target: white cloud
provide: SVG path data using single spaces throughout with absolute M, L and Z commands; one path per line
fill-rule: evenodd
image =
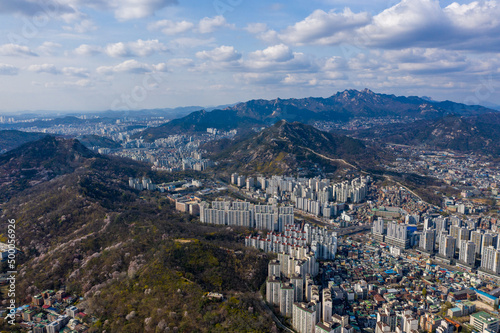
M 281 82 L 282 84 L 290 86 L 306 87 L 323 86 L 321 85 L 331 86 L 333 81 L 345 80 L 345 75 L 340 74 L 336 75 L 326 75 L 314 73 L 295 73 L 293 74 L 287 74 L 285 78 Z
M 472 64 L 471 60 L 462 54 L 456 51 L 450 51 L 438 49 L 411 48 L 409 49 L 383 51 L 382 58 L 389 62 L 396 64 L 397 68 L 403 71 L 409 72 L 413 74 L 430 74 L 445 73 L 461 71 L 466 71 Z
M 194 23 L 186 21 L 180 21 L 162 20 L 152 23 L 147 27 L 151 30 L 161 30 L 163 34 L 170 35 L 174 35 L 186 32 L 194 28 Z
M 150 66 L 154 69 L 154 71 L 159 72 L 168 72 L 168 67 L 166 63 L 161 63 L 157 64 L 154 64 Z
M 279 84 L 283 80 L 284 80 L 286 76 L 281 74 L 267 73 L 237 73 L 232 76 L 236 82 L 240 82 L 246 84 Z
M 45 55 L 52 55 L 56 54 L 56 50 L 62 48 L 62 45 L 58 43 L 47 41 L 37 48 L 38 52 Z
M 234 25 L 232 24 L 228 24 L 226 20 L 223 16 L 216 16 L 212 18 L 206 17 L 200 20 L 198 29 L 200 33 L 204 34 L 213 32 L 219 28 L 225 27 L 228 28 L 234 29 Z
M 347 8 L 343 12 L 316 10 L 304 19 L 278 32 L 269 28 L 263 23 L 255 23 L 247 25 L 245 29 L 260 39 L 273 44 L 281 42 L 290 45 L 354 45 L 358 48 L 373 48 L 396 49 L 415 47 L 438 48 L 457 50 L 467 50 L 479 52 L 500 52 L 500 5 L 498 0 L 482 1 L 474 1 L 467 4 L 459 4 L 455 2 L 446 7 L 441 7 L 439 0 L 400 0 L 402 1 L 384 10 L 373 17 L 367 12 L 356 13 Z
M 127 60 L 115 66 L 101 66 L 96 69 L 97 73 L 106 75 L 110 75 L 116 73 L 123 73 L 140 74 L 152 72 L 156 71 L 157 72 L 163 72 L 167 71 L 167 66 L 163 63 L 150 65 L 150 64 L 143 63 L 139 62 L 134 59 L 130 59 L 132 60 Z
M 413 74 L 433 74 L 455 72 L 463 72 L 468 66 L 468 64 L 464 62 L 455 62 L 447 60 L 440 60 L 435 62 L 429 63 L 405 63 L 397 65 L 400 70 L 409 72 Z
M 254 52 L 249 56 L 257 61 L 265 61 L 263 62 L 271 61 L 282 62 L 290 60 L 293 58 L 293 54 L 289 48 L 289 47 L 283 44 L 278 44 L 280 45 L 271 46 L 263 50 L 259 50 Z
M 463 28 L 475 30 L 480 33 L 487 32 L 491 29 L 497 29 L 500 23 L 500 7 L 497 1 L 475 1 L 468 4 L 459 4 L 455 2 L 444 8 L 443 12 L 450 18 L 454 25 L 458 28 L 462 27 Z
M 241 54 L 236 50 L 235 50 L 233 46 L 221 46 L 209 51 L 201 51 L 196 53 L 196 56 L 201 59 L 214 61 L 215 62 L 229 62 L 238 60 L 241 58 Z
M 322 67 L 322 71 L 336 71 L 346 69 L 347 65 L 346 59 L 342 57 L 337 56 L 333 56 L 325 60 L 325 61 Z
M 385 10 L 373 18 L 373 23 L 361 29 L 360 33 L 366 35 L 365 43 L 369 45 L 389 46 L 409 45 L 426 39 L 430 41 L 437 38 L 442 33 L 447 34 L 448 32 L 446 28 L 448 21 L 441 8 L 438 1 L 432 0 L 404 0 L 396 5 Z
M 289 47 L 283 44 L 280 44 L 271 46 L 263 50 L 258 50 L 249 54 L 248 58 L 243 62 L 243 66 L 249 70 L 265 71 L 302 71 L 306 70 L 313 71 L 317 70 L 316 65 L 305 54 L 298 52 L 292 52 Z
M 178 68 L 179 67 L 192 67 L 194 66 L 194 62 L 192 59 L 188 58 L 177 58 L 173 59 L 169 59 L 168 61 L 168 65 L 172 67 Z
M 166 46 L 161 43 L 157 40 L 146 40 L 146 41 L 139 39 L 138 41 L 125 43 L 121 42 L 107 45 L 105 50 L 106 54 L 112 57 L 144 57 L 149 56 L 157 52 L 164 52 L 167 50 Z
M 63 29 L 67 31 L 71 31 L 82 34 L 88 32 L 97 30 L 97 27 L 93 21 L 89 19 L 82 19 L 82 20 L 76 23 L 71 26 L 64 26 Z
M 327 45 L 337 43 L 345 38 L 345 32 L 349 32 L 356 28 L 364 26 L 370 22 L 371 18 L 369 14 L 365 12 L 359 13 L 353 13 L 350 9 L 346 8 L 341 14 L 334 11 L 326 12 L 322 10 L 317 10 L 303 20 L 286 29 L 279 34 L 280 39 L 287 43 L 304 44 L 320 44 Z
M 129 51 L 126 45 L 122 42 L 112 44 L 108 44 L 105 49 L 106 54 L 112 57 L 125 57 L 132 56 L 129 52 Z
M 61 74 L 61 73 L 54 64 L 35 64 L 27 67 L 27 70 L 32 72 L 39 73 L 46 73 L 56 75 Z
M 53 82 L 49 82 L 43 83 L 33 82 L 33 84 L 40 84 L 47 88 L 59 89 L 64 88 L 85 88 L 92 87 L 95 85 L 94 84 L 91 80 L 87 79 L 80 79 L 82 80 L 73 81 Z
M 392 62 L 401 63 L 415 63 L 434 62 L 442 60 L 459 61 L 465 61 L 466 57 L 460 52 L 454 51 L 450 51 L 434 48 L 407 48 L 409 49 L 393 50 L 389 50 L 385 51 L 380 55 L 384 58 Z
M 4 64 L 0 63 L 0 75 L 17 75 L 19 71 L 20 70 L 16 67 L 8 64 Z
M 120 20 L 125 20 L 141 18 L 147 17 L 153 15 L 157 11 L 168 6 L 173 5 L 179 3 L 175 0 L 109 0 L 111 1 L 101 0 L 107 6 L 114 11 L 116 18 Z
M 383 11 L 374 17 L 373 23 L 359 29 L 358 33 L 364 37 L 364 44 L 368 46 L 395 49 L 406 47 L 436 47 L 449 49 L 482 51 L 487 52 L 500 51 L 500 5 L 495 1 L 476 1 L 462 5 L 454 3 L 442 9 L 438 0 L 404 0 L 396 5 Z
M 152 16 L 155 12 L 168 6 L 178 4 L 177 0 L 94 0 L 90 1 L 86 0 L 61 0 L 57 1 L 51 0 L 17 0 L 13 1 L 4 1 L 0 2 L 0 13 L 17 14 L 32 16 L 43 14 L 53 16 L 51 17 L 66 15 L 65 21 L 79 15 L 82 9 L 87 8 L 113 12 L 116 18 L 120 20 L 126 20 L 142 18 Z
M 99 54 L 103 52 L 103 50 L 101 47 L 93 45 L 83 44 L 74 50 L 75 55 L 76 54 L 82 56 L 91 56 Z
M 69 67 L 65 67 L 62 69 L 62 73 L 65 75 L 78 77 L 87 78 L 90 74 L 89 70 L 85 68 Z
M 5 56 L 38 56 L 35 52 L 30 49 L 28 48 L 30 47 L 14 44 L 3 44 L 5 45 L 0 45 L 0 55 Z

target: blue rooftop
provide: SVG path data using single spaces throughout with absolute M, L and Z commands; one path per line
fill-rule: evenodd
M 497 298 L 487 293 L 480 290 L 473 288 L 469 288 L 479 294 L 488 298 L 492 300 L 496 300 Z

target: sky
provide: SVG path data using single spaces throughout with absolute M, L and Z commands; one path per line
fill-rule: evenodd
M 256 99 L 327 97 L 346 89 L 370 89 L 374 92 L 410 96 L 428 96 L 437 100 L 449 100 L 469 104 L 500 104 L 500 1 L 484 1 L 386 0 L 382 1 L 292 0 L 283 1 L 245 0 L 0 0 L 0 114 L 28 110 L 75 111 L 128 110 L 190 106 L 214 106 Z

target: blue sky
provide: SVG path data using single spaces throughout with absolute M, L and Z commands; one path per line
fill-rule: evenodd
M 469 104 L 500 104 L 500 1 L 438 1 L 430 0 L 346 1 L 324 0 L 297 1 L 225 0 L 28 0 L 0 1 L 0 113 L 27 110 L 88 110 L 161 108 L 193 105 L 210 106 L 262 98 L 266 99 L 315 96 L 326 97 L 343 90 L 368 88 L 376 92 L 404 95 L 429 96 L 438 100 L 448 99 Z

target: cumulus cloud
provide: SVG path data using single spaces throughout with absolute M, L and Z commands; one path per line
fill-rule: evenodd
M 140 39 L 134 42 L 125 43 L 119 42 L 121 43 L 108 44 L 106 47 L 106 54 L 112 57 L 146 57 L 158 52 L 165 52 L 168 48 L 156 39 L 150 40 L 144 40 Z
M 17 75 L 19 71 L 20 70 L 16 67 L 8 64 L 4 64 L 0 63 L 0 75 L 11 75 L 9 76 Z
M 385 10 L 373 18 L 373 23 L 361 29 L 360 33 L 366 35 L 366 44 L 387 47 L 391 47 L 410 46 L 416 42 L 432 41 L 438 38 L 449 38 L 449 28 L 450 23 L 440 6 L 438 1 L 430 0 L 405 0 L 392 7 Z
M 132 59 L 123 62 L 115 66 L 102 66 L 97 68 L 97 73 L 106 75 L 110 75 L 116 73 L 121 73 L 142 74 L 156 71 L 159 72 L 167 72 L 167 65 L 163 63 L 150 65 L 150 64 L 143 63 L 139 62 L 134 59 Z
M 316 73 L 312 74 L 306 73 L 301 73 L 297 74 L 287 74 L 285 78 L 280 83 L 291 86 L 292 85 L 304 87 L 302 86 L 315 86 L 323 84 L 331 84 L 331 78 L 326 79 L 320 78 Z M 334 80 L 339 80 L 345 77 L 341 75 Z
M 151 30 L 159 30 L 163 33 L 167 35 L 174 35 L 186 32 L 194 28 L 194 24 L 192 22 L 184 21 L 161 20 L 153 23 L 147 27 Z
M 192 67 L 194 66 L 194 62 L 193 59 L 187 58 L 173 58 L 175 59 L 170 59 L 168 60 L 168 64 L 169 66 L 178 68 L 179 67 Z
M 358 33 L 364 36 L 364 41 L 367 46 L 395 49 L 403 47 L 436 47 L 461 50 L 489 51 L 500 50 L 500 7 L 497 1 L 476 1 L 462 5 L 454 3 L 442 9 L 438 0 L 404 0 L 399 3 L 375 16 L 372 23 L 360 29 Z
M 61 70 L 64 75 L 78 77 L 85 78 L 89 77 L 90 73 L 88 69 L 84 68 L 70 67 L 65 67 Z
M 29 48 L 29 47 L 16 44 L 3 44 L 5 45 L 0 45 L 0 55 L 5 56 L 37 56 L 37 54 Z
M 414 74 L 432 74 L 464 71 L 472 65 L 471 60 L 464 55 L 458 52 L 438 49 L 414 48 L 408 48 L 410 49 L 396 50 L 391 50 L 383 52 L 382 57 L 388 61 L 394 63 L 400 70 Z
M 371 21 L 371 17 L 367 12 L 353 13 L 350 9 L 346 8 L 341 14 L 334 11 L 326 12 L 322 10 L 317 10 L 303 20 L 286 29 L 279 34 L 280 39 L 287 43 L 304 44 L 335 44 L 346 38 L 344 33 L 366 25 Z
M 227 28 L 234 28 L 234 24 L 228 24 L 225 18 L 224 17 L 219 15 L 212 18 L 206 17 L 200 20 L 198 30 L 201 34 L 211 33 L 220 28 L 226 27 Z
M 334 57 L 327 58 L 324 62 L 322 66 L 322 71 L 336 71 L 346 69 L 347 63 L 346 59 L 344 57 L 336 56 L 332 56 Z
M 114 11 L 116 19 L 125 20 L 141 18 L 147 17 L 153 15 L 157 11 L 168 6 L 178 4 L 177 0 L 143 0 L 139 1 L 135 0 L 101 0 L 102 4 L 106 7 Z
M 441 7 L 439 0 L 403 0 L 374 16 L 366 12 L 354 12 L 347 7 L 342 13 L 332 10 L 327 12 L 320 9 L 314 11 L 304 19 L 280 31 L 269 29 L 265 23 L 253 23 L 246 26 L 245 30 L 253 34 L 258 38 L 269 43 L 284 43 L 290 45 L 335 45 L 350 44 L 362 48 L 368 47 L 372 48 L 397 49 L 415 47 L 442 48 L 457 50 L 471 50 L 481 52 L 500 52 L 500 5 L 498 0 L 484 1 L 474 1 L 467 4 L 459 4 L 455 2 L 446 7 Z
M 201 51 L 196 53 L 196 56 L 201 59 L 208 60 L 216 62 L 229 62 L 238 60 L 241 58 L 241 54 L 232 46 L 221 46 L 209 51 Z
M 103 51 L 102 47 L 96 46 L 94 45 L 82 44 L 73 51 L 76 54 L 82 56 L 91 56 L 96 55 L 103 52 Z
M 283 44 L 280 44 L 271 46 L 263 50 L 258 50 L 249 54 L 248 58 L 242 64 L 249 70 L 256 70 L 261 71 L 265 70 L 282 71 L 296 71 L 309 70 L 316 71 L 316 66 L 305 54 L 298 52 L 292 52 L 289 47 Z
M 125 43 L 121 42 L 112 44 L 108 44 L 105 50 L 106 54 L 112 57 L 144 57 L 149 56 L 157 52 L 164 52 L 167 50 L 166 46 L 161 43 L 157 40 L 146 40 L 146 41 L 139 39 L 138 41 Z
M 140 39 L 132 42 L 120 42 L 107 44 L 105 48 L 94 45 L 83 44 L 74 50 L 75 55 L 90 56 L 104 53 L 111 57 L 144 57 L 152 55 L 155 53 L 167 51 L 167 47 L 157 40 L 144 40 Z
M 271 61 L 282 62 L 290 60 L 294 57 L 289 47 L 283 44 L 278 44 L 280 45 L 271 46 L 263 50 L 259 50 L 254 52 L 249 56 L 257 61 Z
M 382 56 L 386 59 L 392 62 L 403 63 L 414 63 L 433 62 L 441 60 L 448 60 L 456 62 L 458 61 L 462 62 L 466 60 L 466 56 L 459 52 L 455 51 L 450 51 L 434 48 L 406 48 L 408 49 L 396 50 L 388 50 L 383 52 Z
M 86 78 L 90 76 L 90 72 L 87 68 L 73 67 L 64 67 L 60 70 L 53 64 L 37 64 L 35 65 L 31 65 L 26 68 L 28 71 L 36 73 L 45 73 L 54 75 L 58 75 L 62 74 L 68 76 L 78 77 L 82 78 Z
M 46 73 L 56 75 L 61 74 L 61 73 L 54 64 L 35 64 L 27 67 L 27 70 L 32 72 L 39 73 Z

